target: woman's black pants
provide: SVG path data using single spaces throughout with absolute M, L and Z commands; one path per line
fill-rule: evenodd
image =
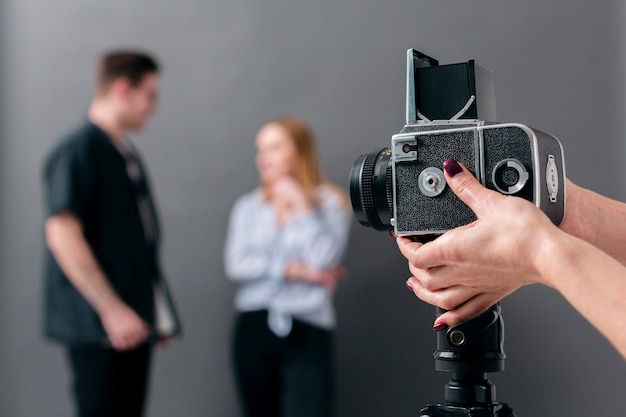
M 242 312 L 236 319 L 233 344 L 233 354 L 236 382 L 245 417 L 331 417 L 333 413 L 333 347 L 332 332 L 294 319 L 291 333 L 283 338 L 276 336 L 267 326 L 267 311 Z

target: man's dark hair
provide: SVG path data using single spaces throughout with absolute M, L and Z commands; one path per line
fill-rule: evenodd
M 146 74 L 159 72 L 159 66 L 156 60 L 151 56 L 144 52 L 132 50 L 119 50 L 109 52 L 103 55 L 100 59 L 98 66 L 96 78 L 96 90 L 97 94 L 105 94 L 116 79 L 121 78 L 127 78 L 132 86 L 136 86 L 140 84 Z

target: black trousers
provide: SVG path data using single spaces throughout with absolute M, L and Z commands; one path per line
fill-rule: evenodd
M 69 347 L 68 356 L 73 376 L 73 389 L 78 417 L 139 417 L 143 416 L 148 384 L 148 379 L 152 349 L 152 345 L 144 344 L 130 351 L 118 352 L 111 348 L 106 348 L 98 346 L 85 346 Z
M 236 319 L 233 346 L 233 354 L 235 374 L 238 390 L 244 413 L 248 417 L 331 417 L 333 413 L 333 395 L 332 332 L 298 321 L 294 320 L 292 331 L 286 338 L 277 337 L 267 326 L 267 311 L 243 312 Z

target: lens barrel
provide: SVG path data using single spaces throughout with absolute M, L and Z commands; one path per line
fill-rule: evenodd
M 357 158 L 351 169 L 350 178 L 350 193 L 353 210 L 360 224 L 381 231 L 392 231 L 391 219 L 393 215 L 393 192 L 391 154 L 390 148 L 379 148 Z

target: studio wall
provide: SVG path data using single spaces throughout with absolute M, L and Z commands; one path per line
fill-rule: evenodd
M 237 196 L 256 186 L 253 137 L 264 120 L 287 113 L 308 120 L 317 136 L 322 163 L 329 179 L 347 189 L 348 172 L 357 155 L 387 144 L 404 122 L 405 50 L 414 47 L 446 63 L 475 59 L 495 71 L 498 120 L 524 123 L 557 136 L 564 144 L 568 175 L 573 181 L 619 200 L 626 199 L 624 156 L 626 85 L 626 37 L 622 28 L 626 12 L 621 2 L 555 1 L 393 1 L 207 0 L 58 0 L 0 0 L 0 417 L 70 416 L 70 382 L 62 349 L 42 339 L 42 218 L 41 164 L 46 153 L 57 139 L 84 117 L 90 98 L 94 63 L 101 51 L 120 46 L 138 46 L 156 53 L 164 67 L 160 111 L 145 131 L 132 137 L 148 164 L 164 227 L 163 262 L 184 322 L 184 337 L 156 353 L 150 397 L 150 416 L 239 416 L 230 367 L 229 349 L 234 288 L 222 271 L 222 248 L 230 207 Z M 348 417 L 416 415 L 425 404 L 442 400 L 446 376 L 433 371 L 434 311 L 405 290 L 408 268 L 390 236 L 360 227 L 354 220 L 346 263 L 350 276 L 335 295 L 339 321 L 336 334 L 337 414 Z M 617 415 L 622 408 L 624 360 L 561 296 L 550 289 L 536 286 L 521 289 L 503 302 L 506 332 L 507 371 L 489 376 L 498 388 L 498 399 L 509 403 L 519 415 Z

